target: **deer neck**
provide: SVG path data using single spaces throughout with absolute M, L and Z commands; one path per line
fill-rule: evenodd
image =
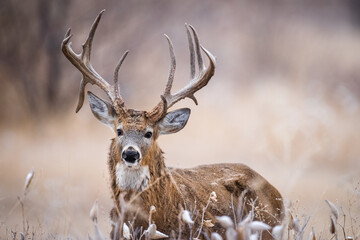
M 149 150 L 147 155 L 146 155 L 142 161 L 144 166 L 148 166 L 150 179 L 150 184 L 166 174 L 166 168 L 164 160 L 163 153 L 159 146 L 155 143 L 154 143 Z
M 149 150 L 147 155 L 142 160 L 141 165 L 148 170 L 148 181 L 144 189 L 134 188 L 136 189 L 124 190 L 119 185 L 119 180 L 116 167 L 121 159 L 118 160 L 116 152 L 115 153 L 116 142 L 113 140 L 111 147 L 109 162 L 109 166 L 111 178 L 112 197 L 115 203 L 115 208 L 117 213 L 121 213 L 120 200 L 122 198 L 126 201 L 132 202 L 138 200 L 142 201 L 142 207 L 148 211 L 151 206 L 167 206 L 166 210 L 178 214 L 178 204 L 172 204 L 171 201 L 175 199 L 180 203 L 184 202 L 185 200 L 178 188 L 176 183 L 172 177 L 170 171 L 166 168 L 162 151 L 158 145 L 154 143 Z M 155 221 L 161 223 L 161 217 Z M 157 216 L 162 216 L 159 212 Z

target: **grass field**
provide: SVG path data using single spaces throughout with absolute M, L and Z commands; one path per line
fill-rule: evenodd
M 245 96 L 230 98 L 223 101 L 232 102 L 231 112 L 224 112 L 222 105 L 205 96 L 200 106 L 192 107 L 193 112 L 189 122 L 185 129 L 177 134 L 160 138 L 160 144 L 165 152 L 167 165 L 178 167 L 192 167 L 196 165 L 220 162 L 240 162 L 248 165 L 260 173 L 274 185 L 291 204 L 292 214 L 302 221 L 311 216 L 307 231 L 314 227 L 316 235 L 322 239 L 329 239 L 330 210 L 325 202 L 326 198 L 337 205 L 347 215 L 346 229 L 347 235 L 358 239 L 360 210 L 359 191 L 359 127 L 356 123 L 360 116 L 357 113 L 351 117 L 328 104 L 325 100 L 310 100 L 281 85 L 272 84 L 272 86 L 262 87 L 256 86 Z M 86 237 L 92 230 L 92 223 L 89 217 L 89 212 L 95 199 L 99 200 L 100 210 L 99 225 L 106 236 L 110 229 L 108 213 L 112 205 L 108 181 L 109 177 L 106 164 L 108 147 L 112 133 L 108 128 L 100 124 L 92 117 L 89 109 L 85 108 L 77 115 L 70 113 L 62 119 L 51 119 L 43 121 L 36 126 L 24 124 L 21 129 L 10 128 L 2 129 L 0 141 L 2 145 L 0 175 L 2 184 L 0 189 L 1 203 L 1 235 L 11 239 L 11 231 L 19 232 L 23 231 L 21 205 L 14 207 L 23 193 L 25 177 L 32 168 L 35 172 L 34 178 L 24 203 L 25 216 L 30 231 L 41 238 L 60 239 L 70 237 L 81 239 Z M 328 111 L 326 116 L 317 112 L 318 106 Z M 208 96 L 216 89 L 209 89 Z
M 100 9 L 107 8 L 94 43 L 92 60 L 95 68 L 106 79 L 111 79 L 116 62 L 125 48 L 131 50 L 130 54 L 120 72 L 121 89 L 128 107 L 149 111 L 158 100 L 167 76 L 169 62 L 166 42 L 161 35 L 165 32 L 172 38 L 178 61 L 174 89 L 179 89 L 188 82 L 189 66 L 186 37 L 183 25 L 187 21 L 196 27 L 203 45 L 218 57 L 216 75 L 205 88 L 197 93 L 198 107 L 187 99 L 176 107 L 191 107 L 192 111 L 188 125 L 178 134 L 160 137 L 159 143 L 165 154 L 167 166 L 183 168 L 204 164 L 227 162 L 244 163 L 260 173 L 282 193 L 294 218 L 300 219 L 300 226 L 310 216 L 304 235 L 306 240 L 313 228 L 317 239 L 336 239 L 329 231 L 331 211 L 325 199 L 335 204 L 340 214 L 338 222 L 345 227 L 345 236 L 360 239 L 360 47 L 360 33 L 358 25 L 351 23 L 351 7 L 344 4 L 352 1 L 315 1 L 293 2 L 278 0 L 265 3 L 253 0 L 229 0 L 224 5 L 215 0 L 207 1 L 117 1 L 110 0 L 84 7 L 84 1 L 71 2 L 67 19 L 54 29 L 65 32 L 70 25 L 74 29 L 73 46 L 78 51 L 93 20 Z M 20 232 L 27 232 L 26 239 L 32 239 L 32 234 L 38 239 L 85 239 L 94 229 L 88 214 L 95 200 L 99 202 L 99 227 L 108 239 L 110 230 L 109 213 L 112 206 L 107 165 L 108 149 L 113 133 L 94 118 L 86 101 L 80 113 L 75 114 L 76 97 L 80 74 L 60 55 L 61 81 L 58 95 L 66 100 L 62 107 L 44 115 L 31 116 L 12 75 L 0 65 L 0 98 L 1 104 L 0 115 L 0 239 L 21 239 Z M 40 55 L 36 70 L 40 77 L 32 80 L 42 89 L 47 75 L 40 71 L 47 68 L 47 59 Z M 25 178 L 32 169 L 36 172 L 24 198 Z M 338 239 L 345 239 L 339 224 Z M 59 49 L 61 37 L 54 47 Z M 343 223 L 343 213 L 347 219 Z

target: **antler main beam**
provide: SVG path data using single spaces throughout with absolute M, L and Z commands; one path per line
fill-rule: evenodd
M 102 10 L 98 15 L 95 20 L 92 26 L 86 41 L 82 46 L 82 51 L 80 54 L 76 54 L 71 47 L 71 44 L 70 40 L 72 36 L 69 28 L 61 45 L 62 51 L 69 61 L 82 73 L 83 77 L 81 81 L 80 88 L 78 104 L 76 110 L 77 113 L 83 105 L 84 100 L 85 88 L 86 84 L 89 83 L 94 84 L 100 87 L 108 96 L 112 102 L 115 110 L 119 111 L 119 107 L 120 108 L 124 107 L 124 102 L 121 96 L 117 78 L 119 69 L 126 56 L 128 52 L 125 52 L 121 58 L 116 68 L 114 75 L 114 81 L 115 83 L 113 87 L 106 81 L 95 71 L 90 62 L 91 51 L 92 47 L 92 42 L 98 25 L 100 21 L 102 15 L 105 10 Z
M 188 38 L 190 55 L 190 71 L 191 79 L 189 83 L 183 88 L 172 96 L 171 92 L 176 66 L 175 56 L 172 43 L 168 36 L 166 34 L 165 36 L 168 41 L 171 61 L 170 69 L 167 83 L 164 91 L 161 97 L 161 101 L 156 105 L 152 111 L 148 113 L 148 117 L 154 121 L 159 120 L 166 115 L 167 110 L 177 102 L 187 97 L 193 100 L 197 106 L 198 102 L 194 95 L 197 91 L 206 86 L 209 81 L 215 72 L 215 65 L 216 61 L 214 56 L 210 52 L 200 45 L 198 36 L 196 31 L 190 24 L 185 24 L 186 29 Z M 205 67 L 201 53 L 201 49 L 209 59 L 209 66 Z M 197 58 L 198 68 L 198 74 L 196 75 L 195 57 Z M 191 29 L 192 35 L 190 32 Z

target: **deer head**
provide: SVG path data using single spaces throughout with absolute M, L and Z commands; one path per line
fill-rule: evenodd
M 155 143 L 159 135 L 174 133 L 182 129 L 187 123 L 190 113 L 190 109 L 184 108 L 168 112 L 168 109 L 172 107 L 175 103 L 187 97 L 191 98 L 197 105 L 197 101 L 194 95 L 195 92 L 207 85 L 215 70 L 215 57 L 208 51 L 199 44 L 199 40 L 195 29 L 190 25 L 186 24 L 186 29 L 189 43 L 191 74 L 191 80 L 183 89 L 172 95 L 171 90 L 176 66 L 176 62 L 172 43 L 170 39 L 165 35 L 169 45 L 171 64 L 168 78 L 165 89 L 161 97 L 161 101 L 150 111 L 139 111 L 131 109 L 127 109 L 120 93 L 120 87 L 118 83 L 118 72 L 128 52 L 127 50 L 120 59 L 116 67 L 114 74 L 114 85 L 111 85 L 106 81 L 95 71 L 90 62 L 90 56 L 94 35 L 104 10 L 99 13 L 93 24 L 80 54 L 76 54 L 72 49 L 70 39 L 71 38 L 70 29 L 68 30 L 62 43 L 62 50 L 64 54 L 73 65 L 82 73 L 83 77 L 81 81 L 79 97 L 76 113 L 80 110 L 84 101 L 84 97 L 85 87 L 87 83 L 95 84 L 103 90 L 109 98 L 110 102 L 101 99 L 92 93 L 88 92 L 89 101 L 92 112 L 97 119 L 108 126 L 114 131 L 116 144 L 116 153 L 118 156 L 119 164 L 123 164 L 129 168 L 133 167 L 142 166 L 148 164 L 143 160 L 147 155 L 149 150 Z M 201 49 L 209 59 L 209 66 L 206 68 L 201 54 Z M 198 70 L 196 74 L 195 62 L 197 59 Z

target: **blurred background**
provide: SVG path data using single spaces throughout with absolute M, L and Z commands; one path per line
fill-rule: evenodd
M 164 32 L 173 40 L 177 62 L 174 91 L 183 87 L 189 79 L 189 56 L 184 23 L 190 23 L 197 29 L 201 43 L 217 57 L 217 66 L 215 75 L 206 87 L 196 94 L 199 102 L 198 107 L 190 100 L 181 101 L 176 107 L 191 107 L 192 114 L 186 127 L 180 133 L 161 137 L 159 141 L 170 167 L 193 167 L 197 165 L 222 162 L 241 162 L 253 168 L 274 185 L 291 204 L 295 217 L 311 216 L 309 226 L 314 226 L 317 234 L 327 235 L 329 220 L 329 210 L 324 200 L 328 198 L 353 218 L 353 229 L 348 228 L 349 233 L 355 237 L 360 231 L 360 198 L 360 2 L 356 0 L 305 0 L 299 1 L 277 0 L 180 0 L 126 0 L 87 1 L 83 0 L 34 0 L 30 1 L 4 0 L 0 8 L 0 236 L 11 236 L 11 231 L 22 231 L 22 210 L 17 204 L 17 197 L 22 196 L 26 174 L 33 168 L 36 173 L 24 203 L 24 212 L 31 231 L 44 238 L 83 238 L 93 231 L 89 213 L 95 199 L 99 200 L 101 212 L 99 225 L 107 237 L 110 229 L 108 214 L 112 206 L 107 165 L 108 146 L 114 134 L 94 118 L 86 102 L 79 113 L 75 114 L 81 74 L 62 55 L 60 45 L 66 30 L 72 28 L 72 47 L 79 53 L 94 19 L 102 9 L 106 9 L 94 39 L 91 62 L 98 73 L 111 82 L 116 63 L 125 50 L 131 50 L 120 71 L 121 93 L 128 107 L 148 111 L 158 102 L 166 82 L 170 60 Z M 103 93 L 94 87 L 87 87 L 105 98 Z

